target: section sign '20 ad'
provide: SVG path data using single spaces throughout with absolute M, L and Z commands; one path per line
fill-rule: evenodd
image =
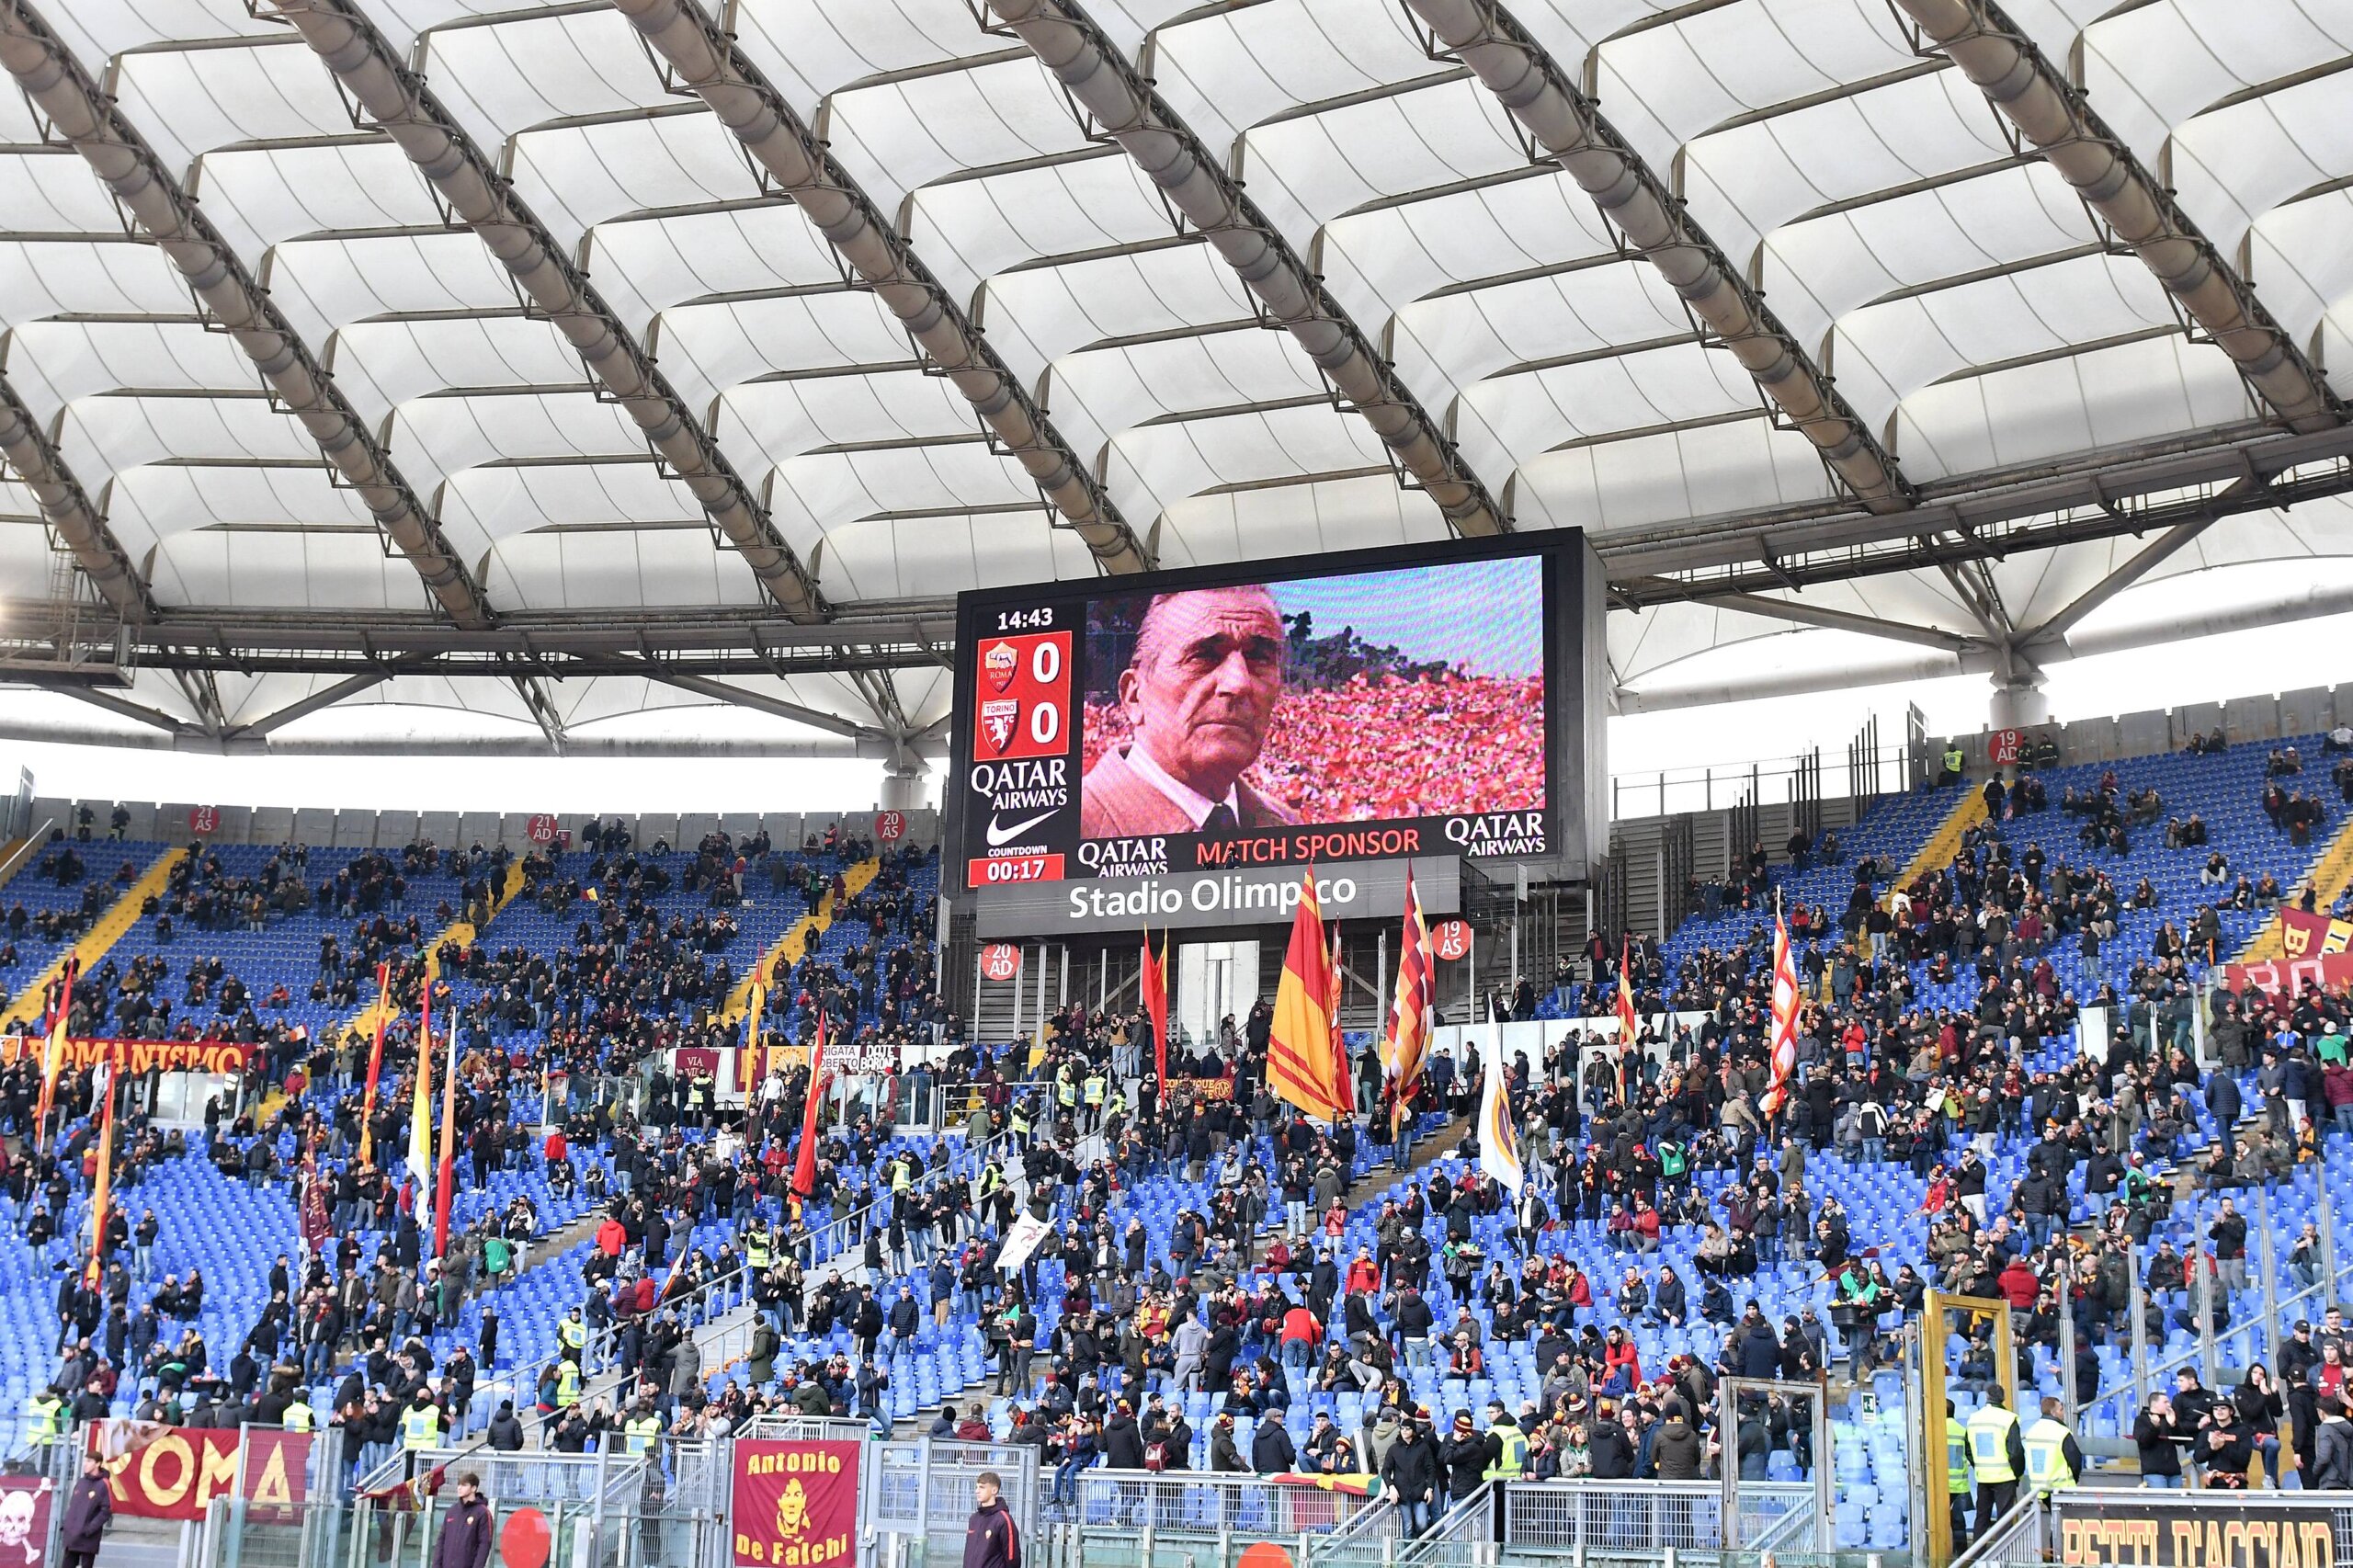
M 1527 550 L 1321 572 L 1285 562 L 1249 574 L 1184 573 L 1132 589 L 1087 583 L 968 596 L 960 607 L 960 729 L 949 813 L 960 832 L 963 885 L 973 892 L 1075 881 L 1434 856 L 1516 860 L 1552 853 L 1556 821 L 1551 778 L 1559 664 L 1557 555 Z

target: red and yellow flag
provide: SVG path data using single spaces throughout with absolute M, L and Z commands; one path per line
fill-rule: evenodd
M 103 1106 L 99 1119 L 98 1144 L 91 1208 L 94 1221 L 91 1253 L 85 1274 L 88 1285 L 94 1290 L 99 1287 L 102 1276 L 105 1241 L 111 1204 L 111 1170 L 115 1135 L 115 1109 L 118 1073 L 111 1059 L 101 1066 Z
M 1144 936 L 1139 987 L 1153 1040 L 1155 1082 L 1165 1103 L 1167 1091 L 1167 1063 L 1166 1057 L 1168 999 L 1166 978 L 1166 937 L 1156 953 L 1152 946 L 1147 927 Z
M 1633 997 L 1630 939 L 1621 936 L 1621 960 L 1619 973 L 1615 1010 L 1620 1028 L 1619 1043 L 1621 1054 L 1634 1047 L 1639 1030 L 1639 1022 Z
M 373 1040 L 370 1050 L 361 1114 L 358 1161 L 363 1165 L 369 1164 L 372 1157 L 372 1117 L 380 1085 L 386 1027 L 392 1009 L 389 994 L 390 963 L 381 961 L 378 968 L 379 995 L 375 1015 Z
M 1412 1091 L 1422 1074 L 1429 1049 L 1434 1015 L 1435 961 L 1430 935 L 1408 864 L 1398 975 L 1382 1045 L 1392 1140 L 1407 1115 Z
M 820 1009 L 809 1062 L 809 1080 L 801 1132 L 790 1182 L 790 1191 L 799 1199 L 805 1200 L 813 1189 L 818 1118 L 826 1081 L 824 1060 L 826 1047 L 826 1015 Z
M 1785 923 L 1777 912 L 1774 939 L 1769 1043 L 1770 1082 L 1759 1104 L 1768 1119 L 1789 1101 L 1797 1056 L 1796 1040 L 1799 991 Z
M 1337 976 L 1328 950 L 1313 868 L 1304 876 L 1274 1008 L 1268 1041 L 1267 1083 L 1273 1093 L 1314 1118 L 1330 1119 L 1348 1114 L 1353 1106 L 1345 1083 L 1336 1083 L 1335 1019 L 1338 1006 Z
M 49 1027 L 43 1069 L 35 1114 L 38 1147 L 47 1149 L 49 1118 L 54 1107 L 56 1085 L 67 1053 L 67 1037 L 73 987 L 79 964 L 70 955 L 62 970 Z

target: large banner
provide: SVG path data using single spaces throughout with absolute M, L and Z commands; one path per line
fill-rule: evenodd
M 2227 1511 L 2162 1503 L 2164 1494 L 2079 1490 L 2059 1497 L 2060 1562 L 2083 1568 L 2332 1568 L 2336 1559 L 2333 1532 L 2334 1507 L 2325 1502 L 2302 1506 L 2268 1506 Z
M 210 1040 L 187 1041 L 132 1040 L 68 1038 L 63 1065 L 65 1070 L 88 1070 L 103 1061 L 119 1060 L 129 1074 L 139 1074 L 153 1070 L 231 1074 L 243 1073 L 254 1048 L 235 1042 Z M 25 1035 L 0 1039 L 0 1064 L 13 1063 L 28 1051 L 39 1052 L 42 1037 Z
M 53 1483 L 48 1478 L 24 1475 L 0 1476 L 0 1568 L 41 1568 L 48 1547 L 54 1494 Z
M 734 1445 L 733 1510 L 735 1568 L 810 1568 L 853 1562 L 856 1552 L 861 1444 L 856 1440 L 737 1440 Z
M 2223 985 L 2234 992 L 2258 992 L 2268 995 L 2298 993 L 2309 985 L 2335 986 L 2353 980 L 2353 923 L 2283 906 L 2277 914 L 2282 927 L 2282 959 L 2250 964 L 2223 966 Z
M 248 1518 L 287 1517 L 305 1501 L 312 1434 L 260 1427 L 232 1429 L 172 1427 L 158 1424 L 110 1419 L 92 1424 L 87 1444 L 109 1472 L 114 1509 L 119 1515 L 170 1520 L 198 1520 L 215 1496 L 244 1495 L 251 1505 Z M 237 1468 L 242 1438 L 246 1460 L 241 1483 Z

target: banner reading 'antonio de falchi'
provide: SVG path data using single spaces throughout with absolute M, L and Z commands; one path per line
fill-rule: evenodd
M 733 1508 L 734 1563 L 740 1568 L 812 1568 L 852 1562 L 856 1555 L 860 1446 L 856 1440 L 741 1440 L 734 1443 Z
M 254 1051 L 251 1046 L 236 1042 L 211 1040 L 179 1041 L 68 1038 L 61 1070 L 85 1071 L 107 1060 L 118 1062 L 124 1072 L 136 1075 L 155 1070 L 229 1074 L 242 1073 Z M 40 1035 L 0 1037 L 0 1064 L 12 1063 L 29 1052 L 38 1060 L 46 1046 Z

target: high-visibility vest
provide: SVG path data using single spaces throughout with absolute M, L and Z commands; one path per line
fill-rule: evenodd
M 660 1423 L 657 1416 L 647 1415 L 632 1418 L 623 1426 L 627 1440 L 626 1452 L 631 1455 L 642 1455 L 651 1451 L 660 1435 Z
M 1009 1121 L 1009 1131 L 1016 1137 L 1026 1137 L 1030 1130 L 1030 1119 L 1026 1111 L 1017 1110 L 1012 1115 Z
M 755 1271 L 764 1271 L 770 1266 L 771 1255 L 766 1240 L 756 1238 L 746 1241 L 745 1255 L 746 1267 Z
M 568 1360 L 561 1363 L 558 1371 L 557 1405 L 561 1408 L 567 1408 L 580 1402 L 581 1381 L 577 1364 Z
M 1944 770 L 1958 775 L 1963 770 L 1964 761 L 1964 754 L 1959 747 L 1952 747 L 1948 749 L 1943 755 Z
M 1529 1445 L 1526 1436 L 1515 1426 L 1499 1424 L 1489 1428 L 1489 1434 L 1500 1439 L 1501 1450 L 1498 1460 L 1483 1472 L 1484 1480 L 1517 1480 L 1524 1473 Z
M 438 1447 L 440 1436 L 440 1414 L 435 1407 L 428 1405 L 422 1407 L 413 1407 L 403 1415 L 402 1422 L 404 1447 L 413 1450 Z
M 1076 1103 L 1076 1086 L 1073 1081 L 1066 1076 L 1058 1081 L 1057 1091 L 1060 1102 L 1066 1109 Z
M 30 1416 L 29 1443 L 44 1445 L 55 1442 L 60 1435 L 60 1416 L 63 1407 L 63 1402 L 54 1393 L 43 1392 L 28 1401 L 28 1410 Z
M 559 1342 L 564 1348 L 576 1351 L 585 1346 L 586 1335 L 585 1324 L 568 1317 L 559 1324 Z
M 1965 1428 L 1958 1420 L 1948 1416 L 1946 1427 L 1946 1441 L 1948 1470 L 1947 1479 L 1949 1494 L 1967 1495 L 1972 1489 L 1972 1469 L 1969 1441 Z
M 1091 1106 L 1099 1106 L 1103 1103 L 1106 1087 L 1105 1081 L 1098 1075 L 1091 1075 L 1085 1081 L 1084 1091 L 1086 1103 Z
M 2018 1425 L 2018 1416 L 2005 1407 L 1987 1405 L 1972 1414 L 1966 1426 L 1972 1461 L 1980 1483 L 2004 1485 L 2018 1479 L 2007 1454 L 2007 1438 Z
M 313 1428 L 315 1417 L 311 1406 L 306 1403 L 298 1401 L 289 1404 L 282 1416 L 282 1425 L 288 1431 L 307 1432 Z
M 2046 1415 L 2025 1431 L 2023 1441 L 2028 1478 L 2035 1492 L 2043 1494 L 2076 1486 L 2077 1479 L 2066 1460 L 2063 1447 L 2073 1435 L 2063 1424 Z

